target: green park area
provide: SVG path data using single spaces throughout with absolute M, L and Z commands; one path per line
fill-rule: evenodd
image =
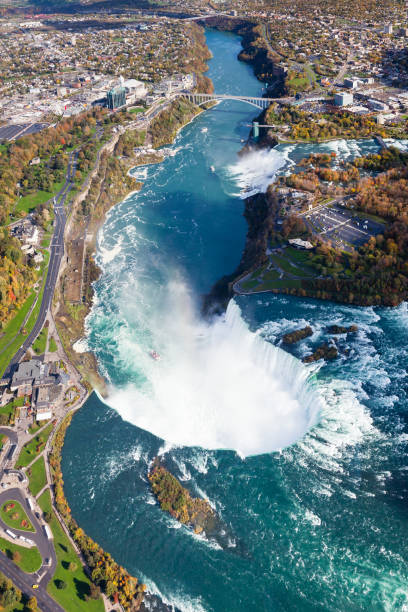
M 40 456 L 27 470 L 26 472 L 29 479 L 29 489 L 33 496 L 35 496 L 43 489 L 47 482 L 45 464 L 43 456 Z
M 40 190 L 27 195 L 22 197 L 18 200 L 13 212 L 13 217 L 20 217 L 19 213 L 25 213 L 27 214 L 33 211 L 37 206 L 46 202 L 49 200 L 61 190 L 65 182 L 60 182 L 58 183 L 54 183 L 53 187 L 51 191 L 44 191 Z
M 16 464 L 16 468 L 25 467 L 31 463 L 44 449 L 49 436 L 53 428 L 53 424 L 51 422 L 50 424 L 33 437 L 29 442 L 25 444 L 21 451 Z
M 36 571 L 41 567 L 42 561 L 41 556 L 36 546 L 29 548 L 23 547 L 2 538 L 0 538 L 0 550 L 9 558 L 22 570 L 28 573 L 32 573 Z
M 143 113 L 146 109 L 143 107 L 133 107 L 128 110 L 129 113 L 136 114 Z
M 50 595 L 66 610 L 74 610 L 77 612 L 103 612 L 104 608 L 102 599 L 94 599 L 88 598 L 90 591 L 90 582 L 68 537 L 62 528 L 52 508 L 50 496 L 50 491 L 47 489 L 39 498 L 39 504 L 43 512 L 47 512 L 51 517 L 49 524 L 53 534 L 55 548 L 57 559 L 57 565 L 55 573 L 47 588 Z
M 17 413 L 19 408 L 20 408 L 24 405 L 25 397 L 19 397 L 21 398 L 16 398 L 9 402 L 4 406 L 0 408 L 0 425 L 6 425 L 13 426 L 15 423 Z
M 57 350 L 57 345 L 55 340 L 53 336 L 51 336 L 49 342 L 49 352 L 56 352 Z
M 33 349 L 36 354 L 39 355 L 43 354 L 45 351 L 47 342 L 48 334 L 48 327 L 43 327 L 43 328 L 40 333 L 37 337 L 32 346 Z
M 49 252 L 44 252 L 44 260 L 41 266 L 42 280 L 41 288 L 38 294 L 34 290 L 30 295 L 24 304 L 13 319 L 9 323 L 4 330 L 0 340 L 0 377 L 2 376 L 10 360 L 23 343 L 29 333 L 31 332 L 38 317 L 44 293 L 49 256 Z M 33 309 L 26 322 L 23 331 L 21 328 L 31 308 Z M 37 295 L 38 295 L 37 301 L 35 302 Z
M 0 510 L 0 515 L 2 519 L 9 527 L 20 530 L 34 532 L 35 530 L 29 521 L 27 515 L 25 511 L 22 507 L 20 503 L 14 500 L 9 500 L 3 504 Z
M 300 288 L 302 279 L 315 277 L 317 273 L 309 254 L 307 251 L 302 251 L 291 247 L 287 247 L 280 253 L 274 253 L 269 256 L 269 263 L 255 270 L 241 283 L 241 287 L 244 291 L 255 292 L 286 288 Z

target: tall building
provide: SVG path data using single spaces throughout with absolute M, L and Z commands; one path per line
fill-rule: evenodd
M 124 87 L 120 86 L 115 87 L 108 91 L 107 96 L 107 105 L 109 109 L 113 110 L 121 107 L 126 104 L 126 92 Z
M 334 102 L 336 106 L 347 106 L 353 104 L 353 94 L 349 93 L 335 93 L 334 98 Z

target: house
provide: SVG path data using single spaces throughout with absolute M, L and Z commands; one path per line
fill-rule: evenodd
M 304 249 L 308 250 L 313 249 L 313 245 L 308 241 L 305 241 L 301 239 L 295 238 L 297 239 L 289 239 L 289 244 L 294 247 L 298 249 Z

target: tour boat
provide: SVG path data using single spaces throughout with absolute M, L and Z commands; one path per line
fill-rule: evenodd
M 157 361 L 160 360 L 160 355 L 154 350 L 153 349 L 150 353 L 150 355 L 153 359 Z
M 207 126 L 206 128 L 205 126 L 203 129 L 202 127 L 201 133 L 206 133 L 208 130 Z
M 212 172 L 215 172 L 215 168 L 212 164 L 210 167 L 210 168 Z

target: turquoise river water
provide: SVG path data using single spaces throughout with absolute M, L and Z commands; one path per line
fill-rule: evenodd
M 283 146 L 237 158 L 257 109 L 240 102 L 225 101 L 196 118 L 180 132 L 165 162 L 133 171 L 145 181 L 142 189 L 112 209 L 100 233 L 97 258 L 103 272 L 95 287 L 95 302 L 87 322 L 87 340 L 112 388 L 106 404 L 94 394 L 74 417 L 62 452 L 66 494 L 74 516 L 87 532 L 163 600 L 183 611 L 239 612 L 333 610 L 408 610 L 407 400 L 408 316 L 406 303 L 395 309 L 358 308 L 311 300 L 268 295 L 239 297 L 230 303 L 226 315 L 205 323 L 199 315 L 200 299 L 221 276 L 234 270 L 241 257 L 247 228 L 243 216 L 242 192 L 264 190 L 278 172 L 285 172 L 309 151 L 334 151 L 344 159 L 376 149 L 374 142 L 338 142 L 317 146 Z M 214 541 L 195 535 L 158 508 L 146 478 L 149 463 L 158 454 L 192 493 L 208 498 L 228 528 L 223 540 Z M 232 34 L 209 31 L 206 38 L 213 54 L 208 71 L 218 93 L 261 95 L 262 89 L 250 67 L 237 61 L 241 40 Z M 340 358 L 335 361 L 304 367 L 299 359 L 325 338 L 328 324 L 358 324 L 359 332 L 339 337 Z M 315 333 L 290 354 L 279 348 L 282 333 L 310 323 Z M 161 354 L 160 362 L 149 357 L 153 349 Z

